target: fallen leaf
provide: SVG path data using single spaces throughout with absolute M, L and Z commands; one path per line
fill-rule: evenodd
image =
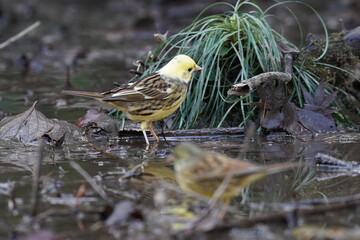
M 72 124 L 60 120 L 54 119 L 49 119 L 45 117 L 45 115 L 35 109 L 36 101 L 28 110 L 20 114 L 10 117 L 6 117 L 0 121 L 0 139 L 5 140 L 13 140 L 29 144 L 31 143 L 35 143 L 42 137 L 48 137 L 52 143 L 58 143 L 62 144 L 63 142 L 72 143 L 81 141 L 85 141 L 86 139 L 81 133 L 81 129 Z
M 9 140 L 16 140 L 27 143 L 30 143 L 38 139 L 43 136 L 48 132 L 54 127 L 52 121 L 49 121 L 42 113 L 35 110 L 35 106 L 37 102 L 35 102 L 30 109 L 22 113 L 15 116 L 9 117 L 4 118 L 0 123 L 0 139 Z
M 323 83 L 321 82 L 315 92 L 314 96 L 303 88 L 302 90 L 305 101 L 304 109 L 296 107 L 294 103 L 287 101 L 283 95 L 284 90 L 283 86 L 274 86 L 274 84 L 268 85 L 266 87 L 262 86 L 257 87 L 258 93 L 264 104 L 264 106 L 258 105 L 261 109 L 260 116 L 260 125 L 268 130 L 284 130 L 289 133 L 294 134 L 310 134 L 322 132 L 330 132 L 337 131 L 335 121 L 331 115 L 335 110 L 330 107 L 336 96 L 337 92 L 334 92 L 327 96 L 325 96 L 325 88 Z

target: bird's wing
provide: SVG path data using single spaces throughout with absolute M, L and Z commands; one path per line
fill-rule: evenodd
M 153 73 L 137 81 L 125 84 L 107 92 L 103 93 L 104 97 L 101 99 L 104 101 L 142 101 L 148 99 L 163 99 L 167 97 L 171 91 L 171 84 L 167 82 L 157 73 Z
M 214 171 L 210 173 L 203 176 L 199 176 L 195 178 L 195 181 L 200 182 L 213 181 L 217 180 L 218 181 L 222 181 L 229 175 L 230 178 L 234 178 L 239 179 L 243 178 L 244 180 L 246 177 L 253 176 L 261 176 L 266 175 L 266 169 L 265 167 L 257 166 L 253 166 L 246 169 L 234 169 L 227 171 Z
M 228 157 L 222 154 L 211 152 L 206 152 L 201 155 L 202 159 L 198 162 L 197 166 L 194 166 L 194 171 L 197 171 L 195 180 L 200 182 L 205 181 L 218 179 L 223 180 L 229 173 L 234 177 L 238 177 L 245 176 L 251 174 L 255 172 L 267 170 L 264 167 L 255 165 L 249 162 L 245 161 L 239 161 Z

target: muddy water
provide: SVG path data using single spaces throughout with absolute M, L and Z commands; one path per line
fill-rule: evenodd
M 324 134 L 317 137 L 300 140 L 293 137 L 279 134 L 257 137 L 244 149 L 244 135 L 232 136 L 179 137 L 170 137 L 147 150 L 143 138 L 118 139 L 105 137 L 93 140 L 89 143 L 59 147 L 46 146 L 42 169 L 41 200 L 39 207 L 38 224 L 27 224 L 25 216 L 29 214 L 30 209 L 31 183 L 35 164 L 38 159 L 38 146 L 26 146 L 20 143 L 0 142 L 0 190 L 1 216 L 0 233 L 1 238 L 8 238 L 16 234 L 30 234 L 39 229 L 49 229 L 59 235 L 75 239 L 87 239 L 91 238 L 106 239 L 113 237 L 120 239 L 170 238 L 178 226 L 190 221 L 191 217 L 201 214 L 208 205 L 206 201 L 185 193 L 179 187 L 174 177 L 173 164 L 168 158 L 174 146 L 180 142 L 192 142 L 204 149 L 220 152 L 232 157 L 243 157 L 255 163 L 264 164 L 287 162 L 308 162 L 311 166 L 317 153 L 322 153 L 348 161 L 359 161 L 359 151 L 360 133 L 338 133 L 333 135 Z M 285 208 L 280 203 L 316 199 L 328 199 L 353 195 L 360 192 L 358 172 L 329 172 L 312 166 L 308 168 L 301 168 L 267 177 L 244 189 L 241 196 L 234 198 L 228 218 L 232 220 L 250 216 L 259 216 Z M 66 88 L 64 72 L 45 74 L 33 74 L 24 79 L 17 71 L 1 73 L 1 110 L 7 114 L 16 114 L 28 109 L 34 101 L 38 101 L 37 109 L 48 117 L 74 121 L 81 116 L 90 108 L 99 108 L 95 102 L 73 97 L 69 98 L 61 95 L 60 90 Z M 112 80 L 126 81 L 125 77 L 131 77 L 126 70 L 109 68 L 106 63 L 101 64 L 97 63 L 97 68 L 90 64 L 79 67 L 72 77 L 72 81 L 77 89 L 89 90 L 98 89 L 102 91 L 112 87 Z M 125 218 L 118 227 L 104 226 L 101 220 L 102 213 L 108 200 L 112 206 L 125 200 L 131 200 L 142 215 L 141 219 Z M 330 224 L 345 226 L 352 228 L 360 223 L 358 215 L 352 209 L 301 218 L 302 224 Z M 107 201 L 101 198 L 84 178 L 70 165 L 69 161 L 76 161 L 107 193 Z M 289 229 L 286 224 L 274 224 L 263 229 L 263 234 L 276 236 L 276 239 L 288 239 Z M 206 239 L 233 239 L 234 229 L 228 232 L 207 234 Z M 76 193 L 83 184 L 87 187 L 81 198 L 75 199 Z M 260 230 L 255 228 L 248 231 L 252 234 Z
M 38 147 L 9 142 L 0 141 L 0 239 L 10 239 L 17 235 L 27 235 L 40 230 L 50 230 L 56 234 L 71 239 L 171 239 L 179 225 L 189 222 L 189 218 L 207 209 L 207 202 L 183 192 L 174 179 L 173 163 L 167 159 L 176 143 L 186 141 L 194 143 L 205 149 L 220 152 L 232 157 L 244 156 L 250 161 L 260 164 L 303 161 L 311 163 L 318 152 L 323 153 L 348 161 L 360 162 L 359 147 L 360 133 L 339 133 L 301 141 L 288 136 L 276 135 L 255 139 L 245 150 L 243 146 L 244 136 L 217 136 L 182 138 L 167 138 L 167 143 L 161 142 L 154 149 L 146 150 L 142 137 L 127 140 L 99 139 L 89 143 L 59 147 L 46 147 L 42 168 L 41 201 L 35 223 L 29 224 L 31 185 L 35 164 L 38 159 Z M 169 30 L 172 34 L 190 22 L 204 6 L 197 6 L 199 11 L 192 10 L 192 7 L 182 8 L 180 16 L 176 6 L 171 6 L 167 19 L 161 18 L 163 22 L 148 22 L 143 16 L 148 8 L 130 4 L 127 11 L 116 1 L 107 1 L 107 11 L 98 11 L 98 6 L 85 8 L 79 3 L 75 6 L 67 5 L 50 7 L 45 4 L 38 4 L 38 14 L 27 20 L 22 11 L 20 18 L 20 23 L 1 39 L 5 40 L 40 18 L 44 18 L 42 27 L 34 34 L 15 43 L 2 52 L 0 64 L 0 117 L 20 113 L 29 108 L 34 101 L 38 101 L 37 109 L 48 117 L 74 121 L 85 113 L 86 109 L 99 107 L 96 103 L 79 98 L 70 98 L 60 95 L 60 91 L 66 87 L 65 59 L 73 57 L 75 52 L 84 47 L 90 46 L 90 52 L 85 60 L 80 60 L 75 68 L 71 69 L 71 81 L 75 89 L 104 91 L 112 87 L 114 82 L 125 82 L 133 76 L 127 72 L 134 59 L 150 51 L 156 44 L 152 37 L 153 32 Z M 267 177 L 253 184 L 244 190 L 241 196 L 234 198 L 228 219 L 232 220 L 244 217 L 261 215 L 284 208 L 280 203 L 316 199 L 326 199 L 349 196 L 360 192 L 360 178 L 358 172 L 327 172 L 315 167 L 309 167 Z M 125 218 L 117 227 L 104 226 L 101 218 L 106 202 L 70 164 L 71 160 L 79 164 L 106 192 L 111 205 L 127 200 L 134 202 L 135 207 L 142 217 Z M 257 240 L 261 235 L 265 239 L 289 239 L 289 226 L 285 224 L 260 225 L 246 232 L 238 229 L 196 236 L 192 239 L 238 239 L 240 235 Z M 300 218 L 298 223 L 320 226 L 342 226 L 353 229 L 360 224 L 358 210 L 350 209 Z M 19 60 L 25 52 L 33 61 L 29 74 L 23 76 L 24 67 Z M 83 183 L 87 189 L 80 199 L 73 198 Z M 55 49 L 38 50 L 45 41 Z M 132 31 L 137 25 L 142 25 L 141 31 Z M 297 29 L 291 36 L 299 40 Z M 59 27 L 63 22 L 69 29 Z M 141 6 L 148 3 L 140 1 Z M 133 174 L 128 178 L 130 169 Z M 307 24 L 315 28 L 315 24 Z M 149 14 L 157 15 L 156 11 Z M 122 11 L 128 14 L 118 14 Z
M 38 159 L 38 146 L 26 146 L 20 143 L 0 142 L 0 197 L 1 211 L 0 238 L 5 239 L 17 234 L 26 235 L 38 230 L 48 229 L 59 235 L 74 239 L 108 239 L 114 237 L 118 239 L 169 238 L 174 235 L 174 229 L 190 221 L 191 217 L 201 214 L 208 205 L 206 201 L 185 193 L 179 187 L 174 177 L 173 164 L 168 158 L 176 144 L 185 141 L 195 143 L 204 149 L 220 152 L 232 157 L 244 157 L 250 161 L 260 164 L 288 162 L 313 162 L 317 153 L 323 153 L 343 160 L 360 162 L 359 151 L 360 133 L 343 132 L 332 135 L 326 134 L 301 140 L 289 136 L 278 134 L 257 137 L 244 149 L 244 135 L 232 136 L 179 137 L 170 137 L 147 150 L 142 136 L 128 139 L 104 138 L 95 139 L 88 143 L 59 147 L 46 147 L 42 170 L 41 199 L 36 220 L 37 224 L 29 224 L 26 220 L 30 210 L 31 183 L 35 164 Z M 281 203 L 314 199 L 328 199 L 353 195 L 360 192 L 358 170 L 353 172 L 330 172 L 312 166 L 266 177 L 243 190 L 242 195 L 233 199 L 228 219 L 232 220 L 250 216 L 259 216 L 283 209 L 286 205 L 277 205 Z M 88 108 L 99 108 L 98 103 L 81 98 L 61 96 L 60 91 L 66 88 L 64 71 L 32 73 L 25 78 L 17 71 L 1 72 L 0 79 L 2 100 L 0 106 L 3 116 L 20 113 L 29 108 L 34 101 L 38 101 L 37 109 L 42 112 L 49 118 L 57 118 L 73 122 L 85 113 Z M 121 62 L 110 64 L 106 61 L 80 65 L 73 73 L 72 78 L 73 87 L 77 89 L 103 91 L 113 86 L 112 81 L 123 82 L 132 77 L 124 68 L 116 68 Z M 135 204 L 135 210 L 141 213 L 141 218 L 125 218 L 118 227 L 105 226 L 101 219 L 108 200 L 113 205 L 128 199 Z M 351 209 L 301 218 L 301 224 L 327 224 L 352 228 L 359 224 L 360 220 L 357 213 Z M 289 233 L 287 224 L 274 224 L 263 229 L 254 228 L 249 230 L 251 235 L 259 231 L 276 239 L 289 239 Z M 69 161 L 76 161 L 107 193 L 107 201 L 101 198 L 84 178 L 70 165 Z M 226 232 L 206 234 L 206 239 L 233 239 L 237 229 Z M 78 200 L 74 197 L 84 183 L 87 188 Z
M 199 213 L 208 206 L 206 202 L 183 192 L 178 186 L 174 177 L 173 164 L 167 158 L 176 144 L 185 141 L 194 143 L 205 149 L 220 152 L 232 157 L 244 156 L 250 161 L 261 164 L 302 161 L 311 163 L 319 152 L 348 161 L 360 161 L 359 149 L 360 133 L 341 133 L 333 135 L 325 135 L 311 140 L 301 141 L 289 136 L 275 135 L 256 139 L 243 149 L 244 136 L 216 136 L 183 138 L 167 138 L 167 144 L 163 140 L 154 149 L 146 150 L 142 137 L 128 140 L 104 139 L 95 141 L 91 144 L 83 144 L 60 147 L 46 147 L 44 161 L 42 168 L 41 203 L 38 210 L 42 217 L 38 216 L 39 224 L 27 225 L 24 217 L 29 213 L 32 177 L 35 163 L 38 158 L 38 147 L 4 142 L 0 142 L 0 183 L 3 190 L 0 195 L 1 213 L 0 235 L 2 239 L 9 238 L 13 232 L 20 234 L 27 234 L 38 229 L 50 229 L 60 236 L 65 236 L 71 239 L 110 239 L 114 237 L 120 239 L 149 239 L 157 238 L 166 239 L 172 237 L 174 226 L 189 221 L 189 217 Z M 352 195 L 360 192 L 359 175 L 355 172 L 349 175 L 325 172 L 315 167 L 290 170 L 286 173 L 269 176 L 245 189 L 242 194 L 233 200 L 229 219 L 261 215 L 273 211 L 277 203 L 316 199 L 327 199 Z M 102 225 L 100 213 L 107 203 L 99 196 L 69 163 L 70 160 L 77 162 L 108 194 L 108 200 L 113 204 L 126 200 L 134 201 L 137 210 L 141 212 L 142 219 L 126 219 L 116 228 Z M 352 209 L 302 218 L 302 224 L 334 224 L 352 228 L 360 223 L 358 215 Z M 286 224 L 275 224 L 274 226 L 250 230 L 250 234 L 261 231 L 268 236 L 274 236 L 278 239 L 289 239 Z M 205 239 L 233 239 L 239 229 L 227 232 L 207 234 Z M 60 111 L 51 104 L 39 103 L 39 108 L 51 113 Z M 87 185 L 83 198 L 77 200 L 73 197 L 83 183 Z M 124 173 L 136 168 L 131 178 L 125 178 Z M 14 184 L 11 193 L 5 192 L 10 183 Z M 172 210 L 176 208 L 189 213 L 184 215 Z M 15 105 L 20 109 L 24 106 L 20 104 Z M 84 112 L 85 108 L 79 108 L 79 112 Z

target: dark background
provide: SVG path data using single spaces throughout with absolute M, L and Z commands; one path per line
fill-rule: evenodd
M 120 32 L 124 35 L 131 34 L 136 37 L 145 37 L 144 32 L 164 32 L 168 30 L 172 34 L 187 26 L 202 9 L 209 5 L 219 1 L 209 0 L 192 1 L 188 0 L 136 0 L 105 0 L 101 1 L 93 0 L 67 0 L 57 1 L 35 0 L 0 0 L 0 41 L 4 41 L 13 34 L 38 19 L 43 23 L 42 30 L 49 34 L 58 31 L 71 37 L 84 34 L 94 33 L 102 30 Z M 313 1 L 299 1 L 310 5 L 322 16 L 330 32 L 339 31 L 343 29 L 352 29 L 360 24 L 360 2 L 356 0 L 341 0 Z M 301 44 L 301 35 L 295 19 L 289 11 L 283 6 L 279 6 L 270 11 L 273 16 L 268 20 L 276 30 L 282 33 L 296 44 Z M 311 32 L 321 37 L 323 33 L 320 22 L 315 14 L 307 7 L 298 3 L 290 3 L 286 5 L 292 10 L 300 22 L 304 35 Z M 264 9 L 277 2 L 264 0 L 262 1 L 254 1 Z M 225 6 L 218 6 L 211 9 L 213 13 L 225 11 Z M 225 1 L 233 4 L 237 1 Z M 113 41 L 117 38 L 113 36 Z

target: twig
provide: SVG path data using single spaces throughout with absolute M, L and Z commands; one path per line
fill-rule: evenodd
M 234 176 L 234 171 L 229 171 L 229 172 L 225 177 L 222 182 L 213 194 L 209 202 L 211 208 L 215 206 L 216 203 L 220 198 L 225 191 Z
M 125 172 L 123 176 L 119 178 L 119 181 L 123 181 L 122 180 L 133 178 L 132 177 L 141 175 L 141 172 L 139 173 L 138 174 L 138 170 L 139 168 L 142 172 L 144 168 L 144 162 L 141 163 L 135 166 L 131 169 L 130 170 Z
M 282 222 L 287 223 L 290 217 L 306 216 L 325 213 L 329 211 L 333 211 L 340 210 L 348 208 L 356 208 L 360 203 L 360 194 L 356 194 L 354 195 L 339 198 L 329 199 L 327 203 L 322 203 L 316 204 L 312 206 L 306 205 L 294 206 L 298 203 L 293 203 L 294 208 L 280 212 L 263 216 L 253 217 L 236 221 L 229 223 L 219 225 L 212 228 L 207 231 L 211 232 L 216 231 L 221 231 L 228 230 L 235 227 L 245 228 L 253 226 L 260 223 L 269 223 Z
M 79 164 L 73 161 L 69 161 L 70 165 L 82 176 L 103 199 L 108 203 L 110 203 L 109 197 L 108 197 L 106 193 L 95 181 Z
M 40 138 L 39 141 L 39 146 L 38 159 L 35 165 L 35 169 L 34 169 L 32 186 L 31 201 L 30 213 L 33 217 L 37 215 L 38 206 L 39 198 L 39 186 L 41 174 L 41 167 L 44 156 L 45 142 L 44 138 Z
M 17 40 L 21 38 L 25 35 L 27 34 L 39 26 L 40 26 L 41 22 L 39 21 L 36 22 L 24 30 L 12 37 L 7 40 L 1 44 L 0 45 L 0 49 L 4 48 L 8 45 Z
M 304 209 L 312 209 L 317 206 L 323 205 L 334 204 L 343 203 L 356 202 L 360 203 L 360 193 L 352 195 L 340 197 L 336 197 L 328 199 L 319 198 L 315 199 L 309 199 L 291 202 L 277 203 L 273 203 L 269 204 L 269 207 L 273 209 L 285 209 L 289 210 Z M 264 206 L 264 204 L 262 203 L 252 203 L 252 207 L 250 208 L 258 209 L 259 205 Z

